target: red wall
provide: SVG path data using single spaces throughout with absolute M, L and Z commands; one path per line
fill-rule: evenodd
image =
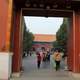
M 43 44 L 37 43 L 38 44 L 34 44 L 32 47 L 36 48 L 35 49 L 44 47 L 46 49 L 50 49 L 54 46 L 51 44 L 47 43 Z
M 7 24 L 8 12 L 8 0 L 0 0 L 0 50 L 3 51 L 5 47 L 6 37 L 6 32 Z

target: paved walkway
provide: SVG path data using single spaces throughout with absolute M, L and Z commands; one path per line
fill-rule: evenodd
M 80 80 L 80 79 L 77 79 L 73 78 L 69 72 L 63 70 L 57 71 L 54 70 L 51 66 L 49 62 L 45 63 L 43 63 L 41 64 L 41 68 L 39 69 L 37 69 L 36 64 L 37 66 L 36 61 L 36 56 L 34 55 L 30 57 L 26 57 L 23 61 L 24 71 L 21 76 L 20 78 L 14 78 L 10 80 Z

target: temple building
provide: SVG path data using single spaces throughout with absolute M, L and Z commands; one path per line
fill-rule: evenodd
M 34 34 L 34 37 L 33 46 L 32 46 L 35 50 L 45 48 L 43 49 L 50 50 L 52 47 L 53 49 L 53 43 L 56 39 L 56 35 L 50 34 Z

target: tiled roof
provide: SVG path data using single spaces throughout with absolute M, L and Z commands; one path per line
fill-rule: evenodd
M 34 41 L 41 42 L 52 42 L 56 40 L 56 35 L 43 34 L 34 34 Z

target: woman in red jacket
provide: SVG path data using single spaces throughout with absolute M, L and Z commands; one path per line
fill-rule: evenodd
M 40 68 L 41 60 L 41 56 L 39 52 L 37 55 L 37 64 L 38 70 Z

